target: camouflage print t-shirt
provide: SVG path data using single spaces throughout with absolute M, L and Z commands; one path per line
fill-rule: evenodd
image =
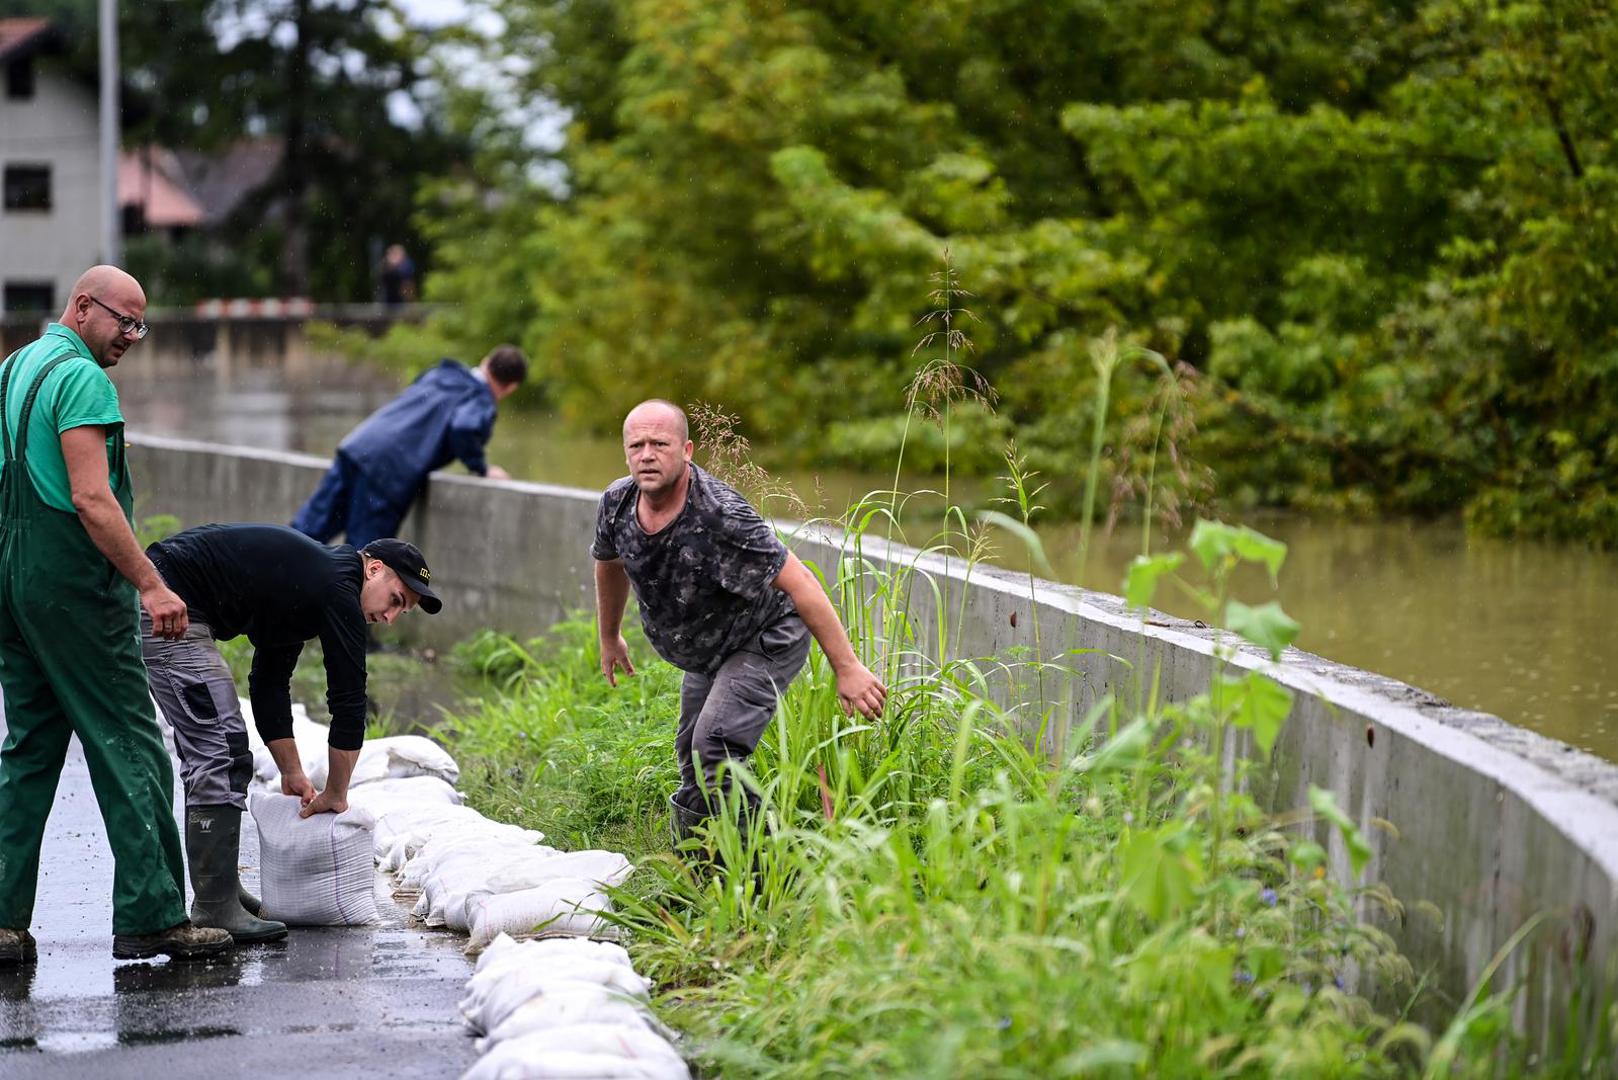
M 711 675 L 727 657 L 754 641 L 762 630 L 796 611 L 789 597 L 771 584 L 787 563 L 788 549 L 739 492 L 692 464 L 686 504 L 677 517 L 657 533 L 648 535 L 637 520 L 638 489 L 630 476 L 613 483 L 600 499 L 592 557 L 603 562 L 621 558 L 634 590 L 648 640 L 665 660 L 685 671 Z

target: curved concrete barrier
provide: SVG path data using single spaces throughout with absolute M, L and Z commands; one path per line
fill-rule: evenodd
M 1521 925 L 1541 912 L 1548 916 L 1543 929 L 1507 958 L 1493 989 L 1525 982 L 1515 1017 L 1521 1029 L 1547 1044 L 1562 1039 L 1572 1001 L 1594 1008 L 1592 989 L 1611 985 L 1618 937 L 1618 766 L 1480 713 L 1458 708 L 1402 683 L 1290 649 L 1276 665 L 1254 650 L 1239 650 L 1232 665 L 1265 671 L 1298 695 L 1291 717 L 1253 794 L 1275 808 L 1306 805 L 1309 784 L 1330 789 L 1374 847 L 1364 880 L 1385 884 L 1404 906 L 1398 917 L 1367 905 L 1366 916 L 1389 929 L 1421 974 L 1453 1001 L 1460 1001 Z M 426 551 L 447 605 L 440 616 L 416 621 L 414 631 L 445 643 L 487 626 L 527 635 L 592 604 L 591 540 L 597 493 L 544 485 L 439 475 L 407 521 L 403 533 Z M 980 565 L 967 570 L 940 557 L 866 540 L 859 556 L 871 566 L 909 565 L 939 584 L 947 610 L 964 612 L 954 655 L 991 658 L 1033 648 L 1036 616 L 1047 655 L 1081 647 L 1090 651 L 1065 661 L 1074 673 L 1043 689 L 1068 719 L 1104 694 L 1126 696 L 1137 671 L 1156 672 L 1162 695 L 1181 700 L 1208 688 L 1215 661 L 1213 632 L 1155 612 L 1147 625 L 1116 597 L 1043 582 Z M 184 521 L 289 520 L 328 463 L 311 457 L 148 437 L 130 438 L 140 513 L 172 512 Z M 846 541 L 835 529 L 801 529 L 792 544 L 833 579 Z M 1349 876 L 1347 853 L 1321 828 L 1338 875 Z M 1001 688 L 1012 705 L 1027 698 L 1027 687 Z

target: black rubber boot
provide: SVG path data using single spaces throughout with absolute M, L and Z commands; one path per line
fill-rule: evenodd
M 694 837 L 697 830 L 710 816 L 706 808 L 695 809 L 686 805 L 680 798 L 680 792 L 676 791 L 669 796 L 671 843 L 677 850 L 684 841 Z
M 186 845 L 191 881 L 195 894 L 190 919 L 195 926 L 225 929 L 238 945 L 278 940 L 286 936 L 288 927 L 284 923 L 257 918 L 245 909 L 242 902 L 238 868 L 241 810 L 229 805 L 188 807 L 186 822 Z

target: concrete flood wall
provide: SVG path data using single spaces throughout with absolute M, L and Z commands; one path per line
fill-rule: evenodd
M 1297 695 L 1293 712 L 1270 761 L 1251 777 L 1259 801 L 1276 809 L 1306 806 L 1309 785 L 1330 789 L 1373 846 L 1365 881 L 1384 883 L 1403 906 L 1396 917 L 1368 904 L 1365 912 L 1394 936 L 1420 973 L 1454 1002 L 1461 999 L 1522 924 L 1544 912 L 1542 929 L 1507 958 L 1494 989 L 1525 980 L 1516 1021 L 1539 1040 L 1559 1040 L 1573 989 L 1607 985 L 1618 940 L 1618 767 L 1485 714 L 1460 709 L 1402 683 L 1290 649 L 1279 664 L 1248 648 L 1231 658 L 1232 672 L 1261 669 Z M 1217 666 L 1214 632 L 1155 612 L 1146 624 L 1118 598 L 1016 575 L 867 540 L 856 554 L 835 530 L 798 530 L 792 546 L 833 581 L 844 566 L 846 587 L 869 589 L 872 575 L 903 566 L 913 572 L 918 649 L 935 654 L 936 609 L 962 614 L 950 652 L 960 658 L 1030 655 L 1037 639 L 1071 674 L 1049 677 L 1042 690 L 1063 720 L 1051 734 L 1052 752 L 1066 754 L 1064 726 L 1108 694 L 1128 699 L 1139 671 L 1156 679 L 1163 698 L 1183 701 L 1206 689 Z M 402 531 L 425 550 L 447 604 L 440 616 L 412 620 L 413 633 L 442 644 L 489 626 L 527 636 L 592 603 L 589 549 L 596 493 L 518 482 L 498 483 L 447 475 L 436 477 Z M 130 439 L 141 513 L 173 512 L 185 522 L 289 519 L 327 464 L 311 457 L 139 437 Z M 1002 703 L 1027 710 L 1033 690 L 1002 678 L 995 686 Z M 1340 842 L 1321 829 L 1338 874 L 1348 877 L 1348 860 Z

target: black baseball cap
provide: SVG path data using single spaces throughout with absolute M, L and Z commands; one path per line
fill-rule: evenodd
M 419 596 L 419 607 L 428 614 L 436 614 L 441 610 L 442 602 L 430 586 L 431 574 L 420 551 L 414 545 L 398 539 L 388 538 L 371 541 L 362 551 L 363 555 L 377 559 L 394 571 L 408 588 Z

